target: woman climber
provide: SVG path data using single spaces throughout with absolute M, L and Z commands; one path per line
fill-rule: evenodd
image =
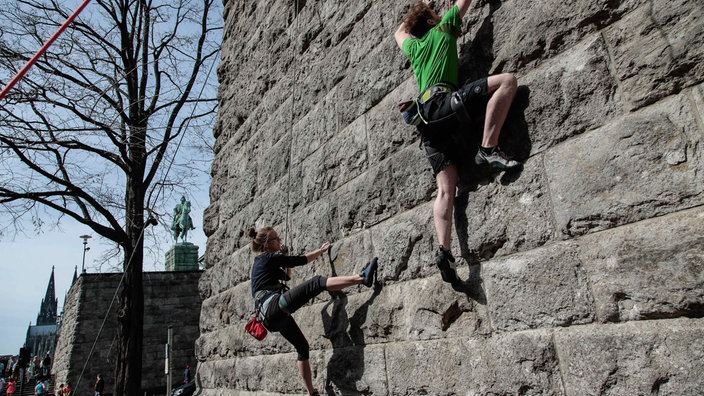
M 283 245 L 276 231 L 271 227 L 265 227 L 256 231 L 253 227 L 248 230 L 252 250 L 260 254 L 255 257 L 251 275 L 252 294 L 256 305 L 263 314 L 265 327 L 270 331 L 278 332 L 293 345 L 297 352 L 297 367 L 304 381 L 309 395 L 319 395 L 318 391 L 313 387 L 311 370 L 309 362 L 309 345 L 305 337 L 291 315 L 310 300 L 324 291 L 339 291 L 350 286 L 362 284 L 368 287 L 372 287 L 378 266 L 376 258 L 369 262 L 359 275 L 327 277 L 318 275 L 290 289 L 282 282 L 290 280 L 291 268 L 304 265 L 318 258 L 333 245 L 326 241 L 320 248 L 299 256 L 288 256 L 282 252 Z

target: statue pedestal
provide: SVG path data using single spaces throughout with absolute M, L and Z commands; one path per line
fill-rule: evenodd
M 170 250 L 168 250 L 165 255 L 165 267 L 166 271 L 193 271 L 199 269 L 198 262 L 198 251 L 199 247 L 189 242 L 176 243 Z

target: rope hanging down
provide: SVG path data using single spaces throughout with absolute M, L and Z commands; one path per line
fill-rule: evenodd
M 293 83 L 291 85 L 291 117 L 289 133 L 289 145 L 287 177 L 287 183 L 286 187 L 287 193 L 287 198 L 285 224 L 285 236 L 284 245 L 290 249 L 289 239 L 290 237 L 290 221 L 291 199 L 291 170 L 293 162 L 293 152 L 292 148 L 293 142 L 293 132 L 295 117 L 295 87 Z M 294 11 L 294 15 L 296 31 L 298 30 L 299 1 L 295 0 Z M 292 67 L 296 67 L 296 52 L 294 49 L 293 54 L 293 58 Z M 298 81 L 294 70 L 294 77 L 293 82 Z
M 82 4 L 74 11 L 49 39 L 44 44 L 37 52 L 14 77 L 9 82 L 5 88 L 0 93 L 0 100 L 2 100 L 7 94 L 24 76 L 29 70 L 48 49 L 53 43 L 68 27 L 86 7 L 91 0 L 84 0 Z

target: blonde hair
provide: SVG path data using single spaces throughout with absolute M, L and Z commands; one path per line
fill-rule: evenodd
M 247 233 L 251 240 L 250 244 L 253 251 L 258 252 L 263 252 L 265 246 L 269 239 L 269 233 L 275 229 L 269 226 L 261 228 L 257 231 L 254 227 L 249 228 Z

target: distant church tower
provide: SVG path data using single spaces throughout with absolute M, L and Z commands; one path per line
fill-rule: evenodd
M 37 326 L 50 325 L 56 325 L 58 300 L 55 296 L 54 268 L 52 265 L 52 270 L 45 296 L 42 301 L 36 323 Z
M 53 356 L 58 328 L 57 317 L 58 300 L 55 295 L 54 267 L 52 265 L 52 270 L 44 299 L 43 298 L 37 318 L 36 325 L 29 325 L 25 345 L 33 356 L 37 356 L 44 357 L 47 353 Z

